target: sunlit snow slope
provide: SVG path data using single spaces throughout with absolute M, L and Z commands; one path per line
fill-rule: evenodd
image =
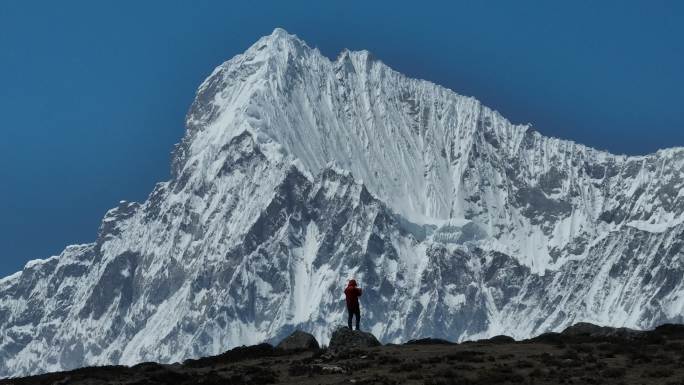
M 563 140 L 544 137 L 527 126 L 514 125 L 476 100 L 428 82 L 404 77 L 365 52 L 343 51 L 334 62 L 279 28 L 244 52 L 218 67 L 202 84 L 187 117 L 187 133 L 173 155 L 172 180 L 158 184 L 144 203 L 123 202 L 106 214 L 95 243 L 68 247 L 60 256 L 29 263 L 22 272 L 0 280 L 0 376 L 12 376 L 98 364 L 130 364 L 150 360 L 167 362 L 217 353 L 237 345 L 278 339 L 297 327 L 310 331 L 325 343 L 332 327 L 344 319 L 342 285 L 353 276 L 364 286 L 362 325 L 386 342 L 429 336 L 459 340 L 502 334 L 525 337 L 581 321 L 644 328 L 667 321 L 683 322 L 684 149 L 670 149 L 639 157 L 617 156 Z

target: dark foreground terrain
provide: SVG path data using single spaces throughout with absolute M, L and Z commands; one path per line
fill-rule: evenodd
M 602 328 L 588 324 L 578 324 L 560 333 L 546 334 L 529 340 L 518 342 L 503 336 L 481 341 L 457 344 L 431 339 L 412 341 L 406 344 L 362 348 L 337 346 L 329 349 L 318 349 L 286 351 L 267 344 L 236 348 L 221 355 L 170 365 L 146 363 L 131 367 L 115 366 L 86 368 L 68 372 L 48 374 L 26 378 L 0 380 L 0 384 L 56 385 L 61 384 L 204 384 L 208 385 L 255 384 L 457 384 L 684 384 L 684 325 L 664 325 L 653 331 L 639 332 L 627 329 Z

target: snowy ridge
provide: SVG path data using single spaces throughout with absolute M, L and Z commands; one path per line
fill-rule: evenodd
M 200 126 L 214 143 L 224 143 L 224 137 L 245 124 L 258 131 L 265 141 L 276 142 L 284 154 L 301 161 L 314 174 L 332 161 L 365 183 L 370 190 L 406 218 L 417 223 L 434 224 L 449 218 L 470 218 L 497 242 L 492 247 L 518 257 L 538 273 L 563 263 L 551 255 L 576 237 L 596 237 L 600 231 L 595 225 L 602 212 L 612 209 L 611 196 L 627 187 L 635 189 L 651 174 L 623 175 L 636 170 L 640 163 L 668 160 L 681 171 L 682 152 L 674 149 L 643 157 L 614 156 L 568 141 L 546 138 L 526 126 L 513 125 L 496 112 L 481 105 L 478 101 L 425 81 L 409 79 L 375 59 L 366 51 L 356 52 L 344 51 L 332 62 L 294 36 L 277 29 L 272 35 L 261 39 L 247 51 L 220 66 L 200 88 L 197 99 L 189 115 L 189 127 Z M 547 205 L 550 212 L 533 216 L 523 205 Z M 236 117 L 236 104 L 243 108 L 244 117 Z M 543 197 L 530 189 L 536 187 L 542 189 Z M 545 217 L 564 215 L 565 221 Z M 206 148 L 206 142 L 196 145 Z
M 0 377 L 74 368 L 85 365 L 157 361 L 168 362 L 215 354 L 234 346 L 277 340 L 297 327 L 310 331 L 325 344 L 331 329 L 345 317 L 341 285 L 353 276 L 364 286 L 362 324 L 385 342 L 429 336 L 458 340 L 504 334 L 522 338 L 582 321 L 643 329 L 664 322 L 683 322 L 684 148 L 635 157 L 613 155 L 564 140 L 545 137 L 525 125 L 515 125 L 473 99 L 428 82 L 405 77 L 365 52 L 344 51 L 332 62 L 292 34 L 278 29 L 220 66 L 201 85 L 186 118 L 187 133 L 173 153 L 171 180 L 157 184 L 145 203 L 123 202 L 105 214 L 95 243 L 68 247 L 60 256 L 28 264 L 22 272 L 0 280 Z

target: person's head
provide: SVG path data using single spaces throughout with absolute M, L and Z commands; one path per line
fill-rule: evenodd
M 353 279 L 351 281 L 350 279 L 348 286 L 352 286 L 353 287 L 357 286 L 357 282 Z

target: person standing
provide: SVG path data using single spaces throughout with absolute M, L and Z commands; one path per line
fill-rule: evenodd
M 353 279 L 349 281 L 347 288 L 344 291 L 348 313 L 348 328 L 352 330 L 352 319 L 355 315 L 356 319 L 356 331 L 361 330 L 359 329 L 360 321 L 360 308 L 358 296 L 359 298 L 362 294 L 362 289 L 357 287 L 357 282 Z

